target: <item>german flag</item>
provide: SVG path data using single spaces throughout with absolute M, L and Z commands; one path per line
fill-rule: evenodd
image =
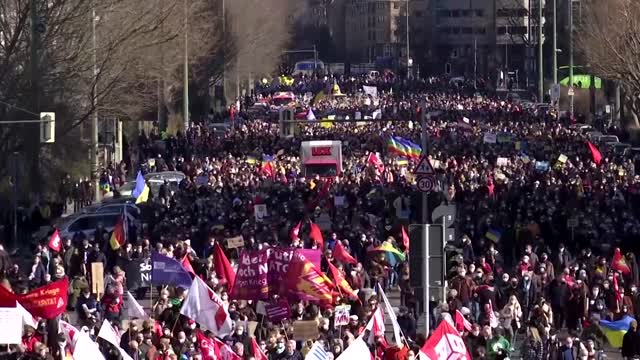
M 119 219 L 115 226 L 111 235 L 110 242 L 111 247 L 114 251 L 118 249 L 123 245 L 124 245 L 126 241 L 125 232 L 125 218 L 126 214 Z

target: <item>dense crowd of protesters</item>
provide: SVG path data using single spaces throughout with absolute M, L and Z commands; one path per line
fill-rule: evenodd
M 32 264 L 24 268 L 2 256 L 5 285 L 15 289 L 34 288 L 67 276 L 70 280 L 68 315 L 81 330 L 95 336 L 103 318 L 120 328 L 128 326 L 121 338 L 121 347 L 135 359 L 209 359 L 196 335 L 197 323 L 177 313 L 186 295 L 181 287 L 152 288 L 151 320 L 129 322 L 123 307 L 127 276 L 120 265 L 126 260 L 148 258 L 153 250 L 177 259 L 188 256 L 195 270 L 221 298 L 234 322 L 234 334 L 221 339 L 242 358 L 258 358 L 249 340 L 254 336 L 260 349 L 272 360 L 301 360 L 316 340 L 322 342 L 329 357 L 336 358 L 358 337 L 381 302 L 375 289 L 401 293 L 397 314 L 407 344 L 401 351 L 381 337 L 368 344 L 375 358 L 414 359 L 426 338 L 418 323 L 419 294 L 410 286 L 408 262 L 390 264 L 368 252 L 386 242 L 403 252 L 407 250 L 401 230 L 422 217 L 413 174 L 415 159 L 400 159 L 387 151 L 387 140 L 394 135 L 420 143 L 419 112 L 430 112 L 428 155 L 437 172 L 437 189 L 428 196 L 431 208 L 444 203 L 457 205 L 456 238 L 448 254 L 447 297 L 430 302 L 431 329 L 460 312 L 472 326 L 461 330 L 472 358 L 502 359 L 515 350 L 525 359 L 599 359 L 608 342 L 597 321 L 640 316 L 639 270 L 635 255 L 640 227 L 640 174 L 636 173 L 634 159 L 595 142 L 603 159 L 597 158 L 584 135 L 569 119 L 463 88 L 453 88 L 441 80 L 401 82 L 388 75 L 379 78 L 298 80 L 292 88 L 300 113 L 310 111 L 319 119 L 332 114 L 378 118 L 390 121 L 301 125 L 293 138 L 281 138 L 277 121 L 272 121 L 269 106 L 257 114 L 249 110 L 257 101 L 267 104 L 279 86 L 259 86 L 254 97 L 247 98 L 233 115 L 237 121 L 223 133 L 201 124 L 166 139 L 159 148 L 160 133 L 140 134 L 131 167 L 155 171 L 182 171 L 187 178 L 178 185 L 164 184 L 142 205 L 140 219 L 130 224 L 128 244 L 115 252 L 108 247 L 109 232 L 99 227 L 93 237 L 64 238 L 61 252 L 48 250 L 46 240 L 35 248 Z M 259 312 L 256 302 L 231 300 L 227 283 L 215 272 L 214 243 L 226 246 L 225 240 L 242 235 L 245 249 L 289 247 L 316 248 L 320 245 L 309 236 L 309 222 L 325 223 L 321 271 L 327 272 L 330 263 L 336 266 L 359 296 L 358 302 L 342 296 L 332 307 L 304 301 L 290 303 L 291 319 L 278 325 Z M 303 176 L 299 153 L 302 140 L 342 140 L 344 172 L 334 180 Z M 41 357 L 64 357 L 56 343 L 66 345 L 64 336 L 53 336 L 43 323 L 37 328 L 26 327 L 22 346 L 13 350 L 31 352 Z M 640 334 L 634 321 L 622 345 L 623 357 L 640 356 Z M 296 320 L 318 320 L 318 335 L 300 342 L 291 329 Z M 91 264 L 101 262 L 106 270 L 104 292 L 99 299 L 92 293 Z M 100 183 L 117 191 L 127 172 L 124 163 L 105 172 Z M 94 188 L 67 183 L 65 193 L 81 207 L 89 201 Z M 334 308 L 340 304 L 351 304 L 349 325 L 334 326 Z M 357 260 L 356 264 L 343 263 L 332 256 L 338 243 Z M 622 249 L 629 272 L 612 264 L 614 248 Z M 267 204 L 268 217 L 259 222 L 254 215 L 255 204 Z M 224 249 L 229 258 L 237 267 L 238 249 Z M 101 342 L 102 352 L 110 358 L 121 355 Z M 382 158 L 383 170 L 368 160 L 371 152 Z M 303 223 L 299 238 L 291 238 L 291 228 Z M 376 96 L 362 92 L 362 85 L 377 87 Z M 272 172 L 265 172 L 263 158 L 271 156 Z M 304 97 L 306 92 L 328 94 L 321 97 Z M 136 292 L 136 298 L 150 296 L 144 289 Z M 341 96 L 330 95 L 337 84 Z

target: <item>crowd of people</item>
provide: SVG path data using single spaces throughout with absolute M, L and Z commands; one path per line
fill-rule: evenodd
M 183 263 L 186 257 L 193 271 L 216 293 L 233 321 L 233 332 L 218 339 L 242 359 L 301 360 L 319 343 L 326 359 L 339 357 L 360 335 L 375 331 L 366 326 L 383 305 L 381 293 L 399 293 L 400 303 L 394 306 L 403 341 L 382 336 L 365 337 L 373 358 L 413 360 L 429 335 L 442 320 L 457 325 L 472 359 L 503 359 L 516 352 L 525 359 L 548 360 L 601 359 L 604 348 L 621 347 L 624 358 L 640 357 L 640 333 L 634 320 L 622 339 L 612 340 L 600 324 L 640 316 L 639 272 L 636 257 L 640 227 L 640 179 L 634 158 L 591 140 L 570 119 L 466 88 L 452 88 L 439 79 L 405 82 L 386 75 L 377 79 L 298 79 L 293 87 L 298 111 L 321 119 L 332 114 L 362 117 L 362 122 L 339 123 L 311 122 L 297 126 L 295 137 L 282 137 L 269 107 L 261 114 L 247 111 L 255 101 L 267 103 L 278 87 L 258 87 L 254 98 L 245 99 L 232 126 L 223 133 L 203 123 L 163 140 L 157 132 L 139 135 L 130 171 L 123 164 L 104 173 L 104 183 L 115 189 L 124 182 L 123 175 L 138 171 L 182 171 L 187 177 L 179 184 L 165 183 L 142 204 L 140 216 L 127 224 L 126 244 L 115 250 L 109 245 L 112 234 L 100 227 L 92 237 L 63 238 L 60 251 L 51 250 L 47 239 L 36 246 L 32 262 L 27 268 L 15 263 L 3 272 L 4 285 L 17 293 L 69 278 L 68 312 L 60 318 L 96 338 L 104 318 L 122 332 L 118 346 L 132 359 L 214 359 L 199 334 L 214 338 L 216 332 L 179 313 L 188 293 L 183 286 L 153 286 L 128 289 L 127 262 L 149 258 L 154 251 Z M 330 304 L 309 300 L 289 299 L 289 317 L 274 323 L 260 306 L 277 300 L 273 296 L 263 302 L 233 299 L 228 276 L 220 273 L 220 258 L 213 249 L 219 244 L 237 272 L 243 251 L 286 248 L 319 250 L 322 255 L 318 270 L 337 283 L 342 276 L 358 297 L 351 298 L 340 292 Z M 411 239 L 406 239 L 405 230 L 421 218 L 421 202 L 413 172 L 418 158 L 397 156 L 386 147 L 390 137 L 400 137 L 420 144 L 420 115 L 429 112 L 428 149 L 424 149 L 436 171 L 436 188 L 429 196 L 430 210 L 443 203 L 456 205 L 456 235 L 447 252 L 446 299 L 429 299 L 430 329 L 423 330 L 420 293 L 410 285 L 411 270 L 405 255 L 392 261 L 371 250 L 383 247 L 410 256 Z M 300 156 L 301 142 L 309 140 L 342 140 L 343 172 L 334 178 L 305 176 Z M 11 348 L 12 353 L 28 352 L 40 357 L 65 358 L 72 339 L 43 320 L 35 327 L 26 326 L 22 344 Z M 139 300 L 151 298 L 146 320 L 128 317 L 127 289 Z M 103 263 L 105 288 L 98 298 L 93 286 L 91 263 Z M 301 339 L 295 322 L 317 320 L 317 328 Z M 100 339 L 99 345 L 106 358 L 122 357 L 118 347 Z M 336 308 L 349 304 L 348 324 L 336 325 Z M 256 218 L 254 205 L 266 205 L 267 216 Z M 322 224 L 322 241 L 314 234 L 316 224 Z M 229 240 L 241 236 L 243 244 L 230 246 Z M 377 88 L 376 94 L 364 93 L 363 86 Z M 340 96 L 330 95 L 336 85 L 340 87 Z M 613 127 L 608 133 L 623 134 Z M 304 96 L 309 92 L 326 96 Z M 334 266 L 340 275 L 330 274 Z

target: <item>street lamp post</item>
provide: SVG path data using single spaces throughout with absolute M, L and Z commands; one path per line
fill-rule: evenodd
M 92 5 L 92 50 L 93 72 L 94 79 L 93 80 L 93 88 L 92 105 L 93 111 L 91 125 L 91 167 L 95 194 L 94 199 L 96 202 L 100 201 L 100 196 L 98 170 L 98 153 L 99 149 L 98 126 L 99 122 L 98 101 L 98 78 L 97 55 L 97 38 L 96 29 L 97 17 L 95 7 L 95 1 Z
M 558 79 L 557 46 L 557 0 L 553 0 L 553 5 L 552 3 L 553 9 L 553 52 L 552 56 L 553 60 L 553 83 L 556 84 L 558 83 Z
M 543 101 L 544 95 L 544 75 L 543 52 L 543 21 L 542 23 L 543 15 L 543 0 L 538 0 L 538 56 L 538 72 L 539 74 L 538 85 L 539 101 Z
M 183 98 L 183 102 L 184 130 L 186 131 L 189 127 L 189 91 L 188 87 L 189 83 L 188 53 L 188 0 L 184 0 L 184 61 Z
M 410 32 L 409 25 L 409 17 L 410 15 L 409 0 L 406 0 L 406 51 L 407 73 L 407 79 L 411 78 L 410 77 L 410 42 L 409 44 L 410 39 L 409 30 Z

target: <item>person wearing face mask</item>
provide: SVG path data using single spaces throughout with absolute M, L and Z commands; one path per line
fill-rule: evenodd
M 187 353 L 189 351 L 190 345 L 190 340 L 188 340 L 186 335 L 185 332 L 181 331 L 177 334 L 177 336 L 172 339 L 172 344 L 171 344 L 176 355 L 180 356 Z
M 588 297 L 588 310 L 590 318 L 594 317 L 599 320 L 604 318 L 604 311 L 606 310 L 606 306 L 604 298 L 601 292 L 600 287 L 596 285 L 592 287 L 591 291 Z
M 79 320 L 82 325 L 92 326 L 97 320 L 98 312 L 98 304 L 96 299 L 91 293 L 90 289 L 88 287 L 83 289 L 79 298 L 76 304 L 76 312 Z
M 549 300 L 554 316 L 554 326 L 557 330 L 563 328 L 566 317 L 567 305 L 570 294 L 570 290 L 567 284 L 563 273 L 561 273 L 553 280 L 549 286 Z
M 284 348 L 273 360 L 302 360 L 303 358 L 301 353 L 296 348 L 296 340 L 290 340 L 285 343 L 287 344 L 282 344 Z M 278 344 L 277 350 L 280 351 L 280 341 Z

